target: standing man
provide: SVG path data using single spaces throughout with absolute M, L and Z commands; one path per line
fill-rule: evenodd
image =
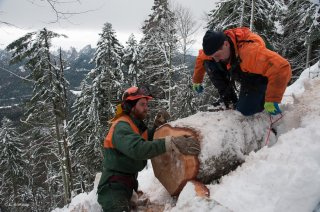
M 183 154 L 198 155 L 200 151 L 200 147 L 198 142 L 195 138 L 182 136 L 180 137 L 167 137 L 163 139 L 152 140 L 155 128 L 167 122 L 168 114 L 163 111 L 155 117 L 155 126 L 149 131 L 143 121 L 146 118 L 148 110 L 148 102 L 152 97 L 146 88 L 131 87 L 125 91 L 122 97 L 122 102 L 121 107 L 123 112 L 114 119 L 111 127 L 104 141 L 104 161 L 102 175 L 98 187 L 98 201 L 104 211 L 130 211 L 130 201 L 133 191 L 137 191 L 138 186 L 137 175 L 147 164 L 147 159 L 149 159 L 169 151 L 173 151 L 173 145 Z
M 258 35 L 252 32 L 247 27 L 241 27 L 227 30 L 223 32 L 208 30 L 203 38 L 202 49 L 197 57 L 193 77 L 193 90 L 199 93 L 203 91 L 202 82 L 206 72 L 219 93 L 221 102 L 225 104 L 226 108 L 233 108 L 241 112 L 243 115 L 248 116 L 265 110 L 272 115 L 282 113 L 278 105 L 281 102 L 284 92 L 291 77 L 291 70 L 289 62 L 275 52 L 267 49 L 264 40 Z M 241 86 L 238 99 L 236 92 L 235 81 L 239 82 Z

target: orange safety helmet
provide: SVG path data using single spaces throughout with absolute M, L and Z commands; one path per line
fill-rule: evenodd
M 153 98 L 148 88 L 144 86 L 140 87 L 136 87 L 134 86 L 129 88 L 123 93 L 122 97 L 122 101 L 135 100 L 142 98 L 147 98 L 147 100 L 149 100 Z

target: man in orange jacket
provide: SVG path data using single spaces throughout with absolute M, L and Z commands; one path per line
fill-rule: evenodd
M 252 32 L 248 28 L 242 27 L 227 30 L 223 32 L 208 30 L 203 38 L 203 49 L 200 50 L 197 57 L 193 77 L 193 89 L 199 93 L 203 91 L 202 82 L 206 72 L 219 93 L 221 101 L 225 104 L 226 108 L 234 108 L 242 113 L 243 115 L 248 116 L 260 112 L 264 109 L 269 113 L 273 115 L 282 113 L 278 105 L 281 101 L 287 85 L 291 77 L 291 69 L 288 61 L 275 52 L 267 49 L 264 40 L 258 35 Z M 235 80 L 241 84 L 239 98 L 236 94 Z

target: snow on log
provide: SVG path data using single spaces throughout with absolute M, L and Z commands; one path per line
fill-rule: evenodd
M 190 156 L 181 154 L 173 151 L 163 154 L 152 159 L 152 164 L 155 175 L 169 193 L 173 196 L 178 195 L 189 180 L 196 180 L 206 184 L 218 179 L 233 170 L 244 161 L 244 157 L 252 151 L 256 151 L 263 147 L 269 130 L 270 122 L 269 116 L 263 112 L 250 117 L 246 117 L 236 111 L 220 111 L 218 112 L 200 112 L 192 116 L 166 124 L 157 129 L 153 138 L 162 138 L 169 135 L 173 136 L 190 135 L 194 136 L 199 140 L 201 147 L 201 152 L 199 156 Z M 269 145 L 272 145 L 276 140 L 274 134 L 271 132 Z

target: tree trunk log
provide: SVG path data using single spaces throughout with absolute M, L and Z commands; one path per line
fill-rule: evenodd
M 223 112 L 199 113 L 190 117 L 168 124 L 166 124 L 157 129 L 154 136 L 155 139 L 170 136 L 192 135 L 199 140 L 201 147 L 201 152 L 199 156 L 184 155 L 178 152 L 172 151 L 153 158 L 151 158 L 154 174 L 170 194 L 170 195 L 175 196 L 179 194 L 188 181 L 193 180 L 206 184 L 218 179 L 222 176 L 227 174 L 238 167 L 244 160 L 246 155 L 263 147 L 265 143 L 265 138 L 268 132 L 270 124 L 269 117 L 263 113 L 249 117 L 245 117 L 235 111 L 225 111 Z M 275 140 L 275 135 L 271 132 L 270 138 L 271 140 L 270 144 L 273 144 Z

